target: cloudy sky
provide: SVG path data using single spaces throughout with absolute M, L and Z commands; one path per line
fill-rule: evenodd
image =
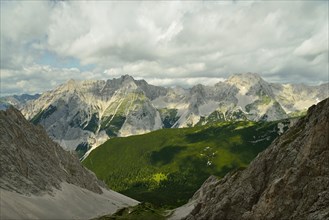
M 212 84 L 226 78 L 233 73 L 256 72 L 270 82 L 318 84 L 328 81 L 328 1 L 182 1 L 141 2 L 131 1 L 98 1 L 93 2 L 75 1 L 1 1 L 1 96 L 16 93 L 35 93 L 51 89 L 69 79 L 107 79 L 126 74 L 145 79 L 152 84 L 168 86 L 175 85 L 189 86 L 197 83 Z

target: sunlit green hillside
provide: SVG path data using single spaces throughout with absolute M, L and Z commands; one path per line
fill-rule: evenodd
M 266 148 L 279 134 L 278 123 L 288 124 L 288 121 L 274 122 L 226 122 L 210 125 L 179 129 L 163 129 L 142 135 L 126 137 L 120 137 L 111 139 L 93 151 L 83 162 L 86 167 L 95 172 L 98 177 L 106 182 L 110 188 L 140 201 L 150 202 L 156 205 L 173 207 L 185 203 L 211 174 L 221 177 L 231 170 L 246 167 L 251 160 L 260 152 Z

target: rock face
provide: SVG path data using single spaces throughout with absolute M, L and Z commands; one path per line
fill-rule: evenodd
M 143 80 L 137 81 L 129 76 L 122 76 L 122 78 L 104 81 L 77 81 L 71 80 L 52 91 L 44 93 L 41 97 L 33 102 L 29 103 L 22 109 L 22 113 L 35 124 L 40 124 L 45 128 L 50 137 L 61 145 L 64 149 L 71 150 L 80 149 L 85 150 L 90 146 L 98 146 L 110 137 L 117 136 L 125 136 L 133 134 L 140 134 L 155 130 L 162 128 L 162 124 L 159 112 L 155 108 L 150 101 L 155 97 L 165 93 L 167 89 L 149 85 Z
M 308 109 L 307 115 L 301 119 L 283 135 L 274 141 L 270 147 L 260 154 L 257 157 L 245 170 L 230 173 L 220 180 L 215 177 L 210 177 L 195 194 L 188 204 L 175 210 L 172 219 L 185 219 L 189 220 L 202 219 L 243 219 L 247 220 L 258 219 L 329 219 L 329 98 Z
M 0 160 L 1 168 L 0 177 L 1 199 L 1 219 L 14 218 L 28 218 L 22 210 L 21 214 L 18 208 L 22 208 L 36 218 L 45 218 L 41 213 L 44 208 L 40 203 L 35 211 L 25 203 L 37 205 L 46 194 L 50 198 L 45 200 L 49 201 L 49 206 L 58 207 L 59 203 L 52 196 L 63 198 L 59 195 L 63 195 L 75 192 L 75 197 L 82 198 L 85 196 L 91 199 L 99 199 L 99 202 L 113 202 L 115 210 L 119 207 L 135 204 L 138 202 L 121 195 L 122 199 L 111 198 L 110 194 L 116 194 L 106 189 L 105 183 L 98 180 L 92 172 L 84 168 L 74 154 L 63 150 L 58 144 L 53 142 L 41 126 L 36 126 L 26 120 L 20 112 L 12 107 L 4 111 L 0 111 Z M 99 215 L 91 210 L 90 217 Z M 80 209 L 76 216 L 84 217 Z M 82 204 L 78 202 L 71 206 L 78 207 Z M 103 207 L 104 210 L 98 210 L 103 212 L 107 210 Z M 107 206 L 108 209 L 111 211 L 111 207 Z M 26 201 L 23 205 L 21 201 Z M 69 218 L 64 215 L 63 218 Z M 50 208 L 45 214 L 51 210 Z
M 233 75 L 224 82 L 220 82 L 213 86 L 196 85 L 190 89 L 176 88 L 166 88 L 150 85 L 145 80 L 136 80 L 126 74 L 120 78 L 104 81 L 77 81 L 71 80 L 55 89 L 44 93 L 37 99 L 26 104 L 22 109 L 24 116 L 36 124 L 42 125 L 46 130 L 49 136 L 67 150 L 79 150 L 84 152 L 90 148 L 98 146 L 111 137 L 118 136 L 126 136 L 144 133 L 162 128 L 181 127 L 187 127 L 205 124 L 215 121 L 246 120 L 258 121 L 263 120 L 269 121 L 282 119 L 302 113 L 310 106 L 328 97 L 328 84 L 314 87 L 302 85 L 290 85 L 272 84 L 265 81 L 257 74 L 251 73 Z
M 35 126 L 26 120 L 22 114 L 17 110 L 12 107 L 5 111 L 0 111 L 0 126 L 1 138 L 0 143 L 1 157 L 1 175 L 0 182 L 1 188 L 23 194 L 36 194 L 43 191 L 47 191 L 60 187 L 60 183 L 64 181 L 98 193 L 102 192 L 100 187 L 106 187 L 101 181 L 98 181 L 94 174 L 84 168 L 81 164 L 76 156 L 72 153 L 64 151 L 60 146 L 52 141 L 41 126 Z

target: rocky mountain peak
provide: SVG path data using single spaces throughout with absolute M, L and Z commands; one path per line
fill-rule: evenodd
M 128 75 L 123 75 L 123 77 L 122 75 L 120 79 L 121 81 L 121 86 L 123 87 L 127 87 L 125 88 L 130 89 L 134 90 L 138 88 L 138 87 L 135 80 L 132 76 Z
M 127 74 L 125 75 L 123 75 L 119 78 L 123 80 L 121 81 L 135 81 L 133 77 Z
M 255 73 L 247 72 L 249 73 L 243 73 L 235 74 L 229 77 L 225 82 L 230 83 L 228 84 L 237 83 L 254 84 L 258 83 L 262 81 L 264 81 L 263 80 L 259 74 Z
M 128 75 L 123 75 L 119 78 L 108 79 L 105 85 L 102 89 L 103 94 L 105 92 L 106 95 L 111 95 L 117 90 L 122 89 L 126 90 L 127 89 L 133 90 L 137 89 L 138 86 L 136 84 L 137 82 L 132 76 Z
M 238 89 L 239 93 L 243 95 L 267 95 L 272 97 L 273 96 L 272 91 L 270 84 L 265 81 L 261 78 L 259 74 L 255 73 L 243 73 L 241 74 L 236 74 L 228 78 L 225 82 L 225 83 L 230 85 L 235 88 Z
M 203 91 L 204 89 L 204 85 L 200 84 L 198 84 L 194 86 L 191 88 L 191 93 L 194 94 L 192 93 L 197 93 Z
M 67 82 L 67 84 L 75 84 L 76 82 L 77 81 L 73 79 L 69 79 Z
M 75 79 L 72 79 L 68 80 L 64 85 L 66 90 L 67 89 L 69 91 L 75 90 L 77 86 L 78 81 L 74 80 Z

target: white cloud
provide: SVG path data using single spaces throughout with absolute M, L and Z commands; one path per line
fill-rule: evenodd
M 101 75 L 90 72 L 82 72 L 76 68 L 56 68 L 49 66 L 34 64 L 33 65 L 27 66 L 20 69 L 1 69 L 1 86 L 0 90 L 1 96 L 24 93 L 36 93 L 45 91 L 50 90 L 59 85 L 71 79 L 99 79 L 103 77 Z
M 49 51 L 64 59 L 70 57 L 79 60 L 81 65 L 94 64 L 95 68 L 92 73 L 75 73 L 72 78 L 105 78 L 128 74 L 137 77 L 162 79 L 161 83 L 165 84 L 178 82 L 177 79 L 224 78 L 234 72 L 258 72 L 268 79 L 275 79 L 281 82 L 319 82 L 328 80 L 328 4 L 324 1 L 285 1 L 247 1 L 205 1 L 201 2 L 179 1 L 167 1 L 156 3 L 148 1 L 139 2 L 91 1 L 25 1 L 1 2 L 1 78 L 9 70 L 17 75 L 7 82 L 12 85 L 23 80 L 31 73 L 37 81 L 36 71 L 43 71 L 42 79 L 51 79 L 60 82 L 71 77 L 64 75 L 73 73 L 62 68 L 55 68 L 56 60 L 49 70 L 36 70 L 45 65 L 37 64 L 44 51 Z M 18 86 L 21 91 L 28 91 Z M 55 71 L 57 76 L 51 75 Z M 39 91 L 44 87 L 39 86 Z M 39 85 L 35 85 L 36 91 Z
M 295 49 L 294 53 L 299 56 L 303 56 L 305 57 L 318 55 L 322 53 L 328 53 L 328 24 L 327 26 L 323 26 L 323 28 L 318 32 L 314 35 L 313 35 L 308 39 L 305 40 L 300 46 Z
M 186 88 L 190 88 L 195 85 L 200 84 L 202 84 L 208 86 L 212 86 L 217 83 L 226 80 L 223 78 L 217 78 L 201 77 L 197 77 L 195 78 L 146 78 L 145 80 L 150 84 L 159 86 L 170 87 L 174 85 L 176 86 L 180 86 Z M 143 79 L 141 78 L 136 78 L 139 79 Z
M 33 62 L 33 55 L 30 53 L 34 50 L 28 46 L 33 42 L 36 44 L 44 39 L 47 33 L 47 27 L 49 23 L 49 13 L 51 13 L 51 7 L 49 2 L 43 1 L 1 1 L 1 12 L 0 10 L 1 17 L 0 22 L 1 20 L 1 68 L 15 68 L 23 64 L 29 64 Z
M 46 28 L 48 24 L 49 20 L 48 15 L 51 10 L 51 6 L 49 2 L 45 1 L 19 1 L 13 2 L 7 1 L 3 2 L 2 0 L 1 5 L 1 37 L 4 38 L 9 39 L 15 42 L 19 41 L 21 42 L 25 42 L 29 41 L 46 34 Z

